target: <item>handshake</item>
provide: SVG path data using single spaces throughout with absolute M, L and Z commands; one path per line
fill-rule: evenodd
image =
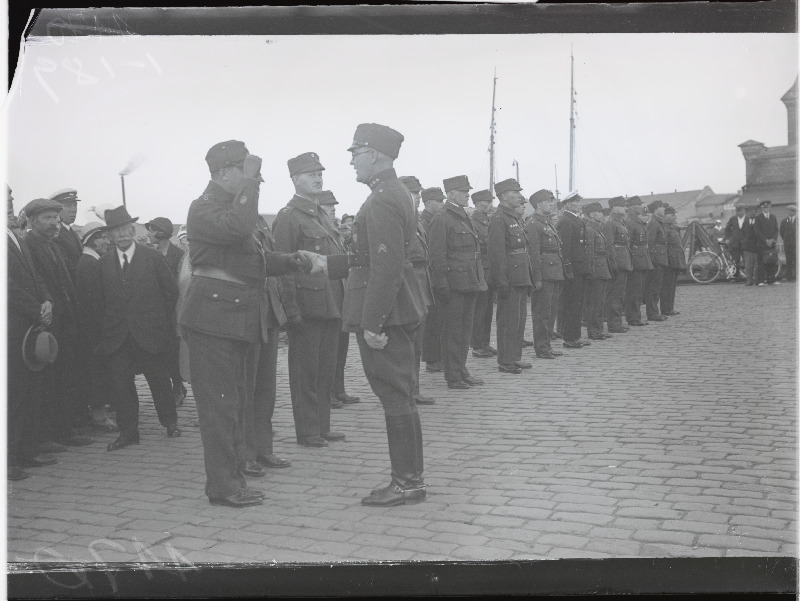
M 327 272 L 327 256 L 304 250 L 299 250 L 291 255 L 293 263 L 297 269 L 310 274 Z

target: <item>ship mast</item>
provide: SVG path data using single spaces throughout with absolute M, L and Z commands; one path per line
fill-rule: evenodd
M 495 149 L 494 151 L 495 143 L 495 109 L 496 81 L 497 80 L 496 73 L 496 69 L 495 67 L 493 82 L 493 94 L 491 118 L 490 131 L 490 144 L 489 148 L 490 170 L 490 175 L 489 190 L 491 194 L 494 194 L 495 173 Z
M 571 72 L 570 79 L 571 83 L 570 98 L 570 145 L 569 168 L 569 183 L 568 192 L 574 191 L 574 155 L 575 109 L 574 71 L 574 58 L 571 50 Z

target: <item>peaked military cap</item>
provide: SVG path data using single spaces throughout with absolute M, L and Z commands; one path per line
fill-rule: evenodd
M 453 190 L 457 190 L 468 191 L 472 188 L 466 175 L 460 175 L 452 177 L 443 180 L 444 189 L 446 193 Z
M 627 199 L 626 204 L 628 207 L 641 205 L 644 203 L 643 202 L 640 197 L 635 195 Z
M 299 174 L 320 171 L 325 169 L 319 161 L 319 158 L 317 154 L 313 152 L 307 152 L 290 159 L 287 161 L 290 177 Z
M 556 200 L 554 195 L 552 191 L 545 189 L 541 189 L 531 195 L 529 199 L 529 203 L 534 207 L 537 207 L 540 202 L 544 202 L 552 200 Z
M 647 205 L 649 211 L 653 212 L 657 209 L 665 206 L 662 200 L 654 200 Z
M 674 207 L 666 207 L 664 213 L 665 211 L 665 215 L 671 215 L 669 214 L 675 215 L 676 213 L 676 211 Z
M 138 220 L 138 217 L 132 218 L 129 214 L 125 206 L 124 205 L 106 211 L 105 214 L 107 227 L 109 230 L 118 227 L 132 223 Z
M 478 202 L 493 202 L 494 197 L 488 189 L 478 191 L 472 194 L 471 197 L 473 204 L 477 205 Z
M 100 222 L 90 222 L 85 225 L 82 230 L 81 239 L 82 244 L 86 245 L 96 236 L 104 233 L 106 229 L 106 225 Z
M 61 212 L 62 208 L 61 204 L 51 199 L 38 198 L 31 201 L 23 208 L 25 215 L 30 218 L 43 211 L 51 211 Z
M 770 200 L 763 200 L 758 203 L 758 207 L 770 207 L 772 203 Z
M 156 230 L 171 237 L 173 233 L 174 229 L 172 222 L 168 218 L 162 217 L 158 217 L 145 224 L 145 227 L 152 230 Z
M 624 207 L 628 204 L 626 200 L 621 196 L 616 197 L 608 199 L 608 204 L 609 208 L 618 207 Z
M 349 152 L 361 147 L 366 147 L 373 148 L 393 158 L 397 158 L 401 144 L 404 140 L 404 136 L 395 130 L 384 125 L 371 123 L 365 123 L 357 125 L 352 144 L 348 149 Z
M 430 187 L 422 190 L 421 195 L 422 200 L 425 202 L 432 200 L 436 200 L 438 201 L 445 200 L 445 196 L 440 187 Z
M 583 213 L 587 215 L 592 212 L 601 212 L 602 214 L 603 209 L 602 205 L 598 202 L 594 202 L 584 205 L 582 208 Z
M 419 181 L 415 176 L 402 176 L 398 178 L 406 187 L 409 191 L 414 192 L 420 192 L 422 189 L 421 183 Z
M 583 198 L 576 189 L 565 196 L 561 203 L 564 204 L 571 202 L 580 202 Z
M 332 205 L 339 204 L 332 192 L 328 190 L 325 190 L 316 195 L 316 199 L 319 205 Z
M 794 204 L 790 204 L 786 206 L 787 210 L 792 210 L 796 211 L 796 205 Z
M 244 143 L 236 140 L 231 140 L 223 142 L 217 143 L 209 149 L 205 159 L 209 167 L 210 172 L 213 173 L 225 167 L 241 165 L 249 153 Z
M 509 191 L 518 191 L 522 190 L 520 185 L 514 178 L 510 178 L 495 184 L 494 189 L 498 197 L 503 193 Z
M 58 202 L 64 203 L 65 202 L 77 202 L 81 200 L 77 196 L 77 190 L 69 188 L 65 188 L 57 191 L 52 194 L 49 198 Z

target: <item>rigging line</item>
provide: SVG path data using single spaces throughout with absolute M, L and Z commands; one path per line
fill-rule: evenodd
M 479 171 L 478 176 L 474 181 L 476 182 L 480 182 L 482 174 L 487 162 L 489 154 L 488 148 L 486 152 L 485 152 L 483 160 Z

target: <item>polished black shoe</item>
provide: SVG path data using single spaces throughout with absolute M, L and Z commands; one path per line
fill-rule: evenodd
M 297 443 L 302 446 L 315 448 L 320 447 L 325 447 L 329 446 L 328 441 L 320 436 L 311 436 L 313 437 L 298 438 Z
M 32 468 L 49 466 L 58 463 L 57 459 L 49 455 L 39 455 L 26 459 L 21 462 L 22 467 Z
M 265 498 L 265 493 L 260 490 L 251 488 L 246 485 L 241 489 L 242 494 L 248 497 L 256 498 L 261 499 Z
M 485 383 L 482 379 L 470 376 L 463 377 L 463 381 L 470 386 L 475 386 L 484 385 Z
M 562 346 L 566 348 L 579 349 L 585 346 L 578 341 L 563 341 Z
M 330 442 L 335 441 L 340 441 L 345 440 L 345 434 L 343 433 L 330 431 L 321 435 L 323 439 Z
M 240 490 L 238 493 L 224 498 L 215 498 L 209 497 L 209 501 L 211 505 L 224 506 L 235 508 L 242 508 L 251 506 L 260 505 L 263 503 L 263 497 L 252 496 Z
M 669 318 L 663 315 L 657 315 L 652 317 L 648 317 L 649 322 L 650 321 L 654 321 L 658 322 L 665 321 Z
M 268 456 L 260 455 L 256 457 L 256 462 L 262 466 L 269 468 L 288 468 L 292 463 L 288 460 L 280 458 L 273 454 Z
M 591 342 L 587 340 L 578 339 L 580 340 L 576 341 L 582 346 L 591 346 Z
M 677 311 L 670 311 L 662 313 L 662 315 L 667 316 L 673 316 L 678 315 L 681 313 Z
M 561 334 L 557 332 L 551 332 L 550 335 L 551 340 L 555 340 L 560 339 L 563 337 L 562 334 Z
M 252 460 L 248 460 L 239 465 L 239 472 L 243 475 L 247 477 L 256 478 L 264 477 L 266 474 L 265 468 L 257 462 Z
M 496 356 L 488 349 L 473 349 L 472 352 L 472 356 L 476 358 L 490 358 Z
M 406 504 L 415 504 L 423 502 L 426 497 L 426 492 L 424 487 L 417 487 L 404 489 L 392 482 L 388 487 L 374 491 L 368 496 L 363 498 L 361 502 L 365 506 L 388 507 Z
M 131 434 L 127 434 L 123 433 L 115 440 L 110 443 L 107 447 L 107 451 L 113 451 L 118 450 L 133 444 L 139 444 L 139 434 L 137 430 Z
M 421 395 L 414 396 L 415 404 L 420 405 L 432 405 L 436 403 L 434 398 Z
M 338 409 L 344 406 L 343 405 L 343 404 L 334 397 L 330 397 L 330 405 L 331 409 Z
M 616 328 L 607 330 L 611 333 L 625 333 L 629 331 L 629 327 L 622 327 L 620 328 Z
M 649 322 L 640 320 L 636 321 L 631 321 L 627 322 L 629 327 L 630 326 L 645 326 L 649 324 Z
M 549 350 L 548 348 L 549 353 L 557 357 L 562 356 L 565 354 L 561 351 L 550 348 Z
M 360 397 L 350 395 L 346 393 L 335 394 L 336 401 L 337 400 L 343 404 L 352 404 L 360 402 Z
M 523 339 L 523 347 L 532 347 L 534 346 L 534 342 L 526 340 Z
M 540 353 L 536 353 L 536 357 L 538 358 L 547 359 L 556 359 L 555 355 L 549 352 L 544 352 Z
M 182 433 L 178 425 L 176 424 L 166 425 L 167 433 L 167 437 L 174 438 L 181 437 Z
M 532 364 L 527 362 L 517 361 L 514 364 L 521 369 L 527 369 L 532 368 Z
M 460 381 L 448 381 L 447 384 L 448 388 L 453 389 L 469 389 L 470 385 L 464 381 L 458 380 Z
M 498 371 L 502 373 L 518 374 L 522 374 L 522 369 L 514 364 L 507 364 L 509 365 L 502 364 L 498 364 Z
M 8 466 L 7 476 L 8 480 L 13 481 L 17 481 L 25 479 L 31 476 L 30 474 L 18 466 Z

